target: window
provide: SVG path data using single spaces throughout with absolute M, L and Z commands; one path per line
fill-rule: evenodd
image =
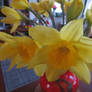
M 89 9 L 91 9 L 92 7 L 92 1 L 89 1 L 87 7 Z

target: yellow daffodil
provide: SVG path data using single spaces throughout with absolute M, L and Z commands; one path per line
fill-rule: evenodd
M 70 6 L 72 4 L 73 0 L 68 1 L 66 0 L 65 1 L 64 5 L 65 3 L 64 9 L 66 13 L 67 11 L 67 10 Z
M 41 6 L 44 10 L 49 11 L 51 11 L 52 6 L 53 8 L 54 0 L 40 0 L 40 8 Z
M 91 25 L 92 23 L 92 6 L 90 10 L 89 8 L 86 13 L 86 18 Z
M 32 8 L 36 11 L 38 11 L 38 12 L 47 16 L 48 16 L 48 12 L 50 12 L 52 7 L 53 7 L 54 0 L 40 0 L 40 2 L 36 3 L 31 2 L 30 4 Z
M 20 9 L 25 9 L 29 8 L 29 4 L 27 0 L 12 0 L 11 5 L 13 8 Z
M 68 21 L 69 21 L 78 17 L 81 13 L 83 9 L 83 1 L 81 0 L 73 0 L 71 4 L 67 4 L 70 6 L 67 8 L 67 17 Z
M 59 33 L 56 29 L 40 26 L 38 26 L 31 28 L 29 32 L 33 39 L 41 44 L 45 45 L 44 46 L 43 48 L 39 49 L 35 55 L 32 59 L 28 67 L 29 69 L 32 68 L 36 67 L 38 65 L 43 64 L 43 66 L 37 67 L 40 68 L 35 70 L 38 75 L 42 74 L 41 73 L 41 71 L 43 72 L 46 72 L 46 74 L 48 81 L 53 81 L 57 79 L 60 75 L 64 73 L 68 70 L 69 70 L 75 73 L 78 77 L 83 79 L 85 82 L 89 84 L 90 82 L 90 74 L 89 70 L 88 65 L 92 64 L 92 40 L 89 38 L 83 36 L 83 19 L 77 19 L 79 20 L 74 20 L 70 22 L 62 28 L 60 32 Z M 45 65 L 46 67 L 44 68 L 44 65 Z M 41 69 L 45 69 L 43 70 L 45 71 L 43 71 Z
M 13 39 L 14 38 L 10 35 L 3 32 L 0 32 L 0 47 L 3 46 L 3 45 L 5 42 L 11 40 L 9 39 Z M 6 38 L 7 38 L 7 39 L 6 40 Z
M 11 28 L 11 33 L 14 32 L 19 25 L 20 23 L 23 19 L 21 15 L 16 11 L 12 8 L 10 8 L 6 6 L 2 8 L 1 11 L 5 16 L 6 14 L 6 17 L 0 21 L 3 22 L 7 24 L 14 24 L 12 30 Z
M 18 64 L 17 65 L 17 68 L 20 68 L 28 65 L 29 64 L 31 59 L 35 53 L 38 48 L 38 45 L 30 38 L 25 36 L 21 37 L 14 37 L 10 38 L 12 37 L 4 33 L 0 32 L 0 40 L 3 40 L 4 42 L 4 43 L 0 48 L 0 61 L 7 59 L 11 59 L 10 58 L 12 59 L 11 64 L 9 68 L 9 70 L 14 67 L 14 65 Z
M 30 4 L 32 8 L 36 11 L 43 11 L 43 8 L 40 7 L 40 3 L 36 2 L 31 2 Z
M 31 2 L 30 4 L 33 9 L 37 12 L 39 12 L 39 13 L 44 15 L 48 17 L 48 12 L 41 7 L 40 4 L 41 3 L 37 3 Z

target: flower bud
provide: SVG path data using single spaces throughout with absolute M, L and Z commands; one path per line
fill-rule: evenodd
M 29 6 L 29 4 L 27 0 L 12 0 L 11 5 L 13 8 L 19 9 L 23 9 L 23 10 L 28 8 Z
M 86 13 L 86 18 L 89 23 L 92 24 L 92 6 L 90 10 L 89 8 Z
M 67 15 L 68 21 L 69 21 L 78 17 L 82 11 L 83 9 L 83 4 L 82 0 L 74 0 L 70 6 L 67 11 Z

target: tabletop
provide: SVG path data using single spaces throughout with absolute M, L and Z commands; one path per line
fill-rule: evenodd
M 16 89 L 11 92 L 42 92 L 40 85 L 40 81 L 38 80 L 22 87 Z M 85 84 L 84 82 L 80 81 L 79 84 L 78 92 L 92 92 L 92 80 L 90 84 L 90 85 Z M 1 65 L 0 66 L 0 92 L 7 92 L 5 90 L 5 86 L 2 74 Z M 92 72 L 91 75 L 92 76 Z M 92 77 L 91 77 L 91 78 L 92 78 Z

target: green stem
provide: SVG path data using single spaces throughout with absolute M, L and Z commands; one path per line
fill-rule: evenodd
M 85 0 L 84 4 L 84 8 L 82 14 L 82 19 L 84 16 L 84 12 L 87 4 L 87 0 Z
M 64 4 L 62 2 L 61 6 L 63 17 L 63 26 L 64 24 L 65 19 L 64 14 Z
M 48 12 L 52 22 L 53 27 L 56 28 L 54 17 L 52 13 L 53 12 Z
M 30 11 L 39 19 L 42 25 L 44 25 L 45 24 L 47 26 L 47 24 L 44 19 L 40 16 L 40 14 L 34 11 L 31 7 L 27 9 Z M 44 21 L 44 24 L 43 24 Z M 42 22 L 43 21 L 43 22 Z
M 21 36 L 26 36 L 24 34 L 18 31 L 15 31 Z
M 22 16 L 24 22 L 28 23 L 29 24 L 34 24 L 34 21 L 31 20 L 20 11 L 17 12 Z
M 46 26 L 48 26 L 45 20 L 41 17 L 39 13 L 37 13 L 40 19 L 44 22 Z
M 84 32 L 84 36 L 88 36 L 89 33 L 91 29 L 91 24 L 88 23 L 88 25 Z

